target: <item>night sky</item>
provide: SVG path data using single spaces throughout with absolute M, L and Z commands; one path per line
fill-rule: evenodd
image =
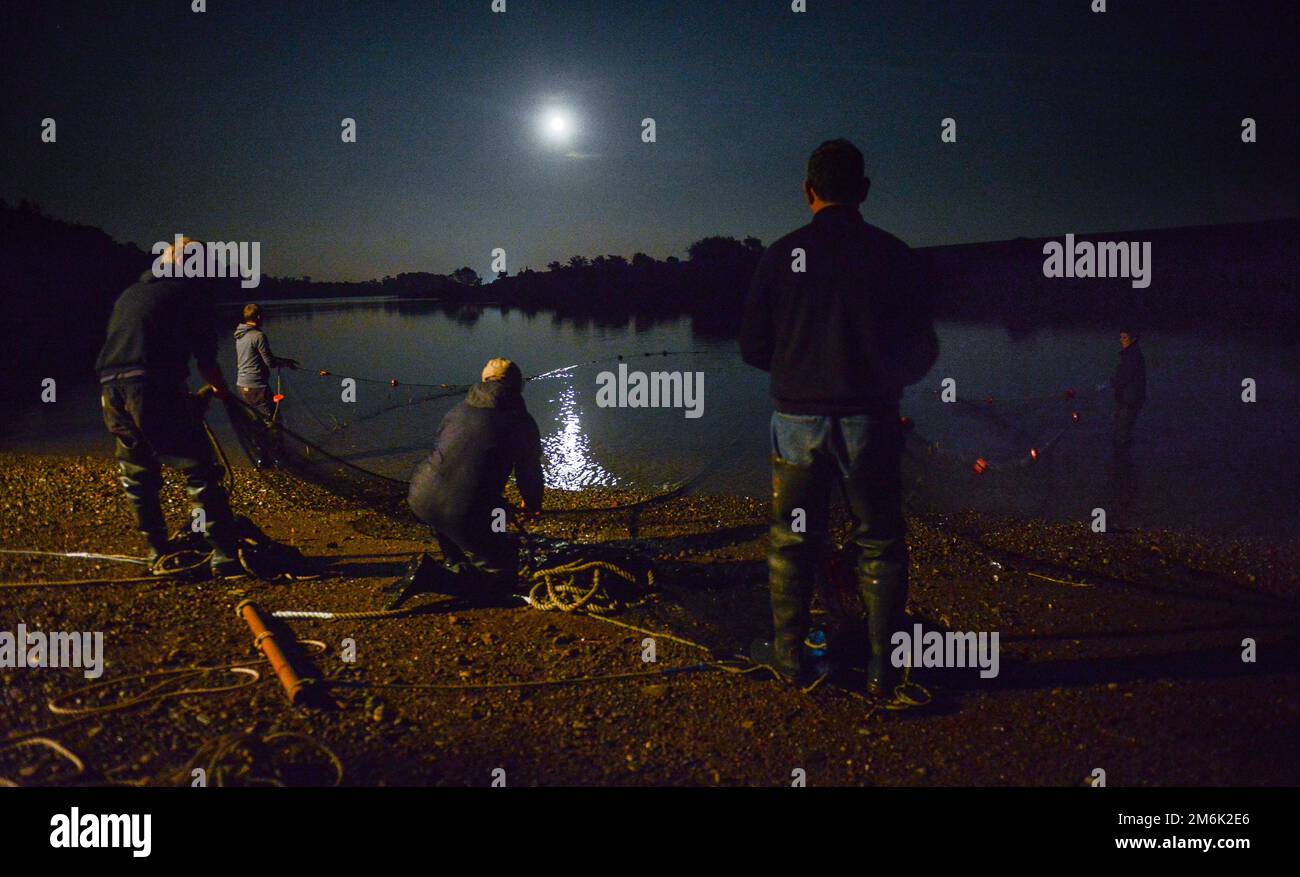
M 10 1 L 3 4 L 3 158 L 0 198 L 35 200 L 53 217 L 90 224 L 145 247 L 180 230 L 200 239 L 261 241 L 264 273 L 358 280 L 415 270 L 446 272 L 466 263 L 487 276 L 493 247 L 506 248 L 510 273 L 577 254 L 684 255 L 687 244 L 711 233 L 771 240 L 807 220 L 800 185 L 807 155 L 820 140 L 845 135 L 863 148 L 874 186 L 863 215 L 916 246 L 1083 232 L 1235 222 L 1300 215 L 1300 114 L 1296 99 L 1297 3 L 1109 1 L 1106 14 L 1089 12 L 1090 1 L 958 2 L 808 0 L 808 13 L 793 14 L 788 0 L 548 0 L 508 0 L 506 14 L 491 14 L 489 2 L 301 2 L 209 0 L 206 14 L 191 13 L 190 2 L 72 3 Z M 567 143 L 541 137 L 540 114 L 557 105 L 570 113 L 574 128 Z M 1239 122 L 1248 115 L 1259 123 L 1259 143 L 1242 144 Z M 956 118 L 958 143 L 940 143 L 940 120 Z M 41 118 L 57 120 L 58 143 L 40 142 Z M 358 143 L 340 142 L 343 117 L 357 119 Z M 644 117 L 656 119 L 657 143 L 640 141 Z

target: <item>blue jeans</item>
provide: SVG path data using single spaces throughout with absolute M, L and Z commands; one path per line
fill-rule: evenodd
M 818 581 L 828 586 L 824 594 L 831 612 L 856 622 L 868 615 L 872 680 L 884 680 L 888 674 L 885 656 L 891 632 L 899 628 L 907 594 L 907 553 L 901 497 L 900 465 L 905 435 L 896 408 L 872 415 L 830 416 L 774 414 L 771 421 L 773 491 L 768 562 L 777 660 L 788 668 L 799 664 L 800 645 L 810 626 L 810 603 Z M 823 573 L 830 540 L 830 496 L 838 482 L 854 522 L 837 567 L 846 573 L 830 582 Z
M 896 409 L 883 414 L 840 416 L 773 414 L 770 425 L 771 451 L 775 460 L 806 470 L 820 499 L 816 504 L 819 515 L 809 511 L 810 520 L 826 520 L 822 507 L 829 504 L 830 491 L 838 479 L 856 524 L 852 542 L 875 557 L 901 556 L 905 527 L 901 506 L 901 460 L 905 435 Z
M 892 445 L 897 444 L 900 453 L 902 432 L 897 413 L 883 417 L 871 415 L 832 416 L 814 415 L 795 415 L 775 412 L 771 420 L 771 450 L 774 456 L 797 466 L 833 465 L 842 477 L 847 477 L 873 462 L 867 458 L 872 453 L 883 454 L 892 459 Z M 876 465 L 883 464 L 886 460 L 877 460 Z

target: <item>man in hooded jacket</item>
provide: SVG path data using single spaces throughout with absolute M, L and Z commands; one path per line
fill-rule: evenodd
M 504 596 L 516 583 L 518 556 L 515 543 L 505 531 L 507 504 L 501 493 L 513 471 L 525 514 L 540 515 L 543 495 L 542 455 L 539 428 L 527 410 L 522 396 L 523 374 L 513 362 L 499 358 L 490 360 L 483 369 L 480 382 L 471 387 L 465 399 L 445 415 L 440 425 L 434 452 L 414 469 L 407 501 L 415 515 L 430 526 L 444 557 L 443 571 L 452 573 L 426 589 L 488 599 Z
M 263 327 L 263 312 L 257 303 L 249 303 L 242 310 L 242 321 L 235 329 L 237 375 L 236 384 L 242 400 L 268 420 L 274 419 L 275 411 L 270 391 L 270 373 L 272 368 L 288 367 L 296 369 L 299 363 L 291 358 L 277 357 L 271 352 L 270 343 Z

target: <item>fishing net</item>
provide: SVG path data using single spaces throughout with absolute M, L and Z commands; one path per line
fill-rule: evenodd
M 1054 518 L 1063 515 L 1062 497 L 1091 495 L 1105 476 L 1109 455 L 1110 409 L 1103 391 L 1063 389 L 1051 394 L 1014 398 L 986 396 L 959 397 L 946 403 L 937 392 L 928 392 L 911 406 L 914 421 L 907 419 L 908 437 L 903 465 L 904 484 L 912 508 L 944 513 L 972 510 Z
M 223 397 L 235 436 L 248 457 L 257 467 L 260 475 L 276 490 L 310 507 L 320 507 L 326 499 L 310 488 L 319 488 L 333 498 L 404 521 L 414 521 L 405 505 L 407 486 L 405 481 L 365 469 L 333 454 L 272 418 L 268 418 L 243 402 L 228 395 Z
M 691 493 L 765 496 L 769 485 L 765 386 L 731 351 L 661 351 L 608 357 L 529 376 L 524 390 L 543 434 L 548 515 L 569 517 L 636 510 Z M 469 384 L 347 376 L 324 369 L 281 370 L 275 379 L 275 415 L 268 419 L 235 398 L 226 401 L 235 436 L 264 479 L 277 491 L 310 508 L 342 502 L 371 514 L 361 530 L 372 535 L 425 537 L 427 530 L 406 509 L 407 480 L 414 466 L 433 450 L 441 417 L 464 397 Z M 935 389 L 913 387 L 903 400 L 908 439 L 902 469 L 910 507 L 938 512 L 971 509 L 1050 515 L 1059 497 L 1098 479 L 1098 463 L 1108 451 L 1109 411 L 1103 392 L 1063 390 L 1027 397 L 960 396 L 949 402 Z M 708 427 L 681 414 L 601 407 L 593 398 L 597 373 L 624 365 L 634 368 L 698 369 L 710 375 Z M 747 369 L 751 380 L 735 380 L 726 369 Z M 576 503 L 564 491 L 582 491 Z M 650 356 L 666 362 L 642 364 Z
M 398 524 L 419 526 L 405 505 L 409 475 L 416 464 L 434 449 L 438 424 L 447 411 L 465 397 L 469 384 L 425 383 L 339 375 L 324 369 L 294 371 L 281 370 L 275 381 L 275 413 L 269 418 L 237 398 L 225 398 L 235 438 L 263 479 L 279 492 L 311 508 L 340 502 L 381 515 Z M 632 510 L 694 490 L 715 474 L 735 442 L 703 448 L 694 458 L 681 454 L 667 461 L 660 454 L 620 454 L 618 429 L 646 442 L 645 429 L 635 420 L 638 412 L 621 409 L 612 415 L 584 400 L 580 421 L 574 371 L 650 357 L 686 357 L 695 352 L 660 351 L 597 360 L 529 376 L 527 386 L 542 394 L 557 422 L 542 421 L 545 478 L 549 493 L 555 490 L 584 490 L 584 507 L 552 509 L 547 513 L 561 516 Z M 628 457 L 627 472 L 621 477 L 605 469 L 598 461 Z M 583 375 L 583 392 L 595 384 L 593 375 Z

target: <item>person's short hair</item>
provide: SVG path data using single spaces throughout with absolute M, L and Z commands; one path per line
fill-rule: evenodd
M 518 366 L 510 360 L 503 358 L 493 358 L 487 362 L 481 374 L 481 382 L 499 381 L 511 387 L 521 388 L 523 383 L 522 373 Z
M 836 139 L 824 142 L 813 152 L 808 162 L 807 181 L 819 198 L 824 201 L 856 204 L 862 202 L 865 173 L 863 154 L 850 141 L 843 139 Z
M 186 236 L 181 235 L 179 251 L 175 243 L 175 239 L 167 243 L 166 247 L 160 255 L 160 263 L 165 264 L 169 263 L 183 265 L 189 245 L 196 244 L 202 247 L 202 243 Z
M 244 306 L 242 313 L 242 318 L 245 323 L 254 323 L 259 321 L 262 315 L 262 311 L 259 305 L 255 303 L 249 303 Z

